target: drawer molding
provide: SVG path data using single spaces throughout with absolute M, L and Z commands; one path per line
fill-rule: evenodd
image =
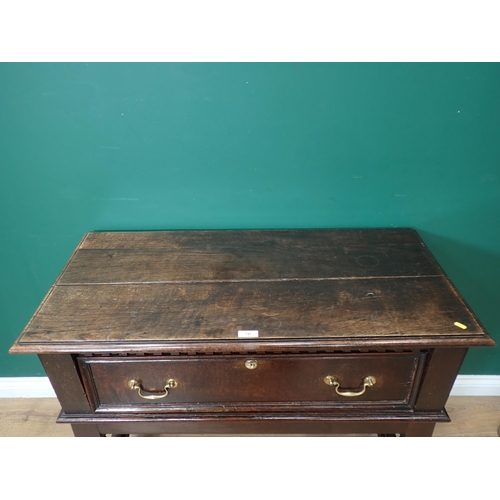
M 200 412 L 215 411 L 223 413 L 230 411 L 245 411 L 249 408 L 274 411 L 293 409 L 299 412 L 311 407 L 317 410 L 354 407 L 359 409 L 392 408 L 411 408 L 417 396 L 427 351 L 407 353 L 350 354 L 330 356 L 318 355 L 286 355 L 258 356 L 250 359 L 258 364 L 254 370 L 247 370 L 248 356 L 241 355 L 201 357 L 180 357 L 172 358 L 146 357 L 130 358 L 82 357 L 78 359 L 83 382 L 90 405 L 94 412 L 129 413 L 155 412 L 164 413 L 196 411 Z M 346 397 L 346 389 L 341 390 L 325 383 L 325 379 L 334 372 L 346 387 L 356 387 L 367 378 L 367 372 L 377 383 L 367 391 L 368 384 L 353 397 Z M 177 386 L 169 398 L 159 389 L 156 397 L 145 398 L 130 386 L 131 381 L 142 380 L 148 391 L 163 387 L 169 379 L 175 379 Z M 357 393 L 353 389 L 349 394 Z
M 432 422 L 450 422 L 449 414 L 444 409 L 440 411 L 428 412 L 398 411 L 388 412 L 386 410 L 378 412 L 374 411 L 364 414 L 356 412 L 329 411 L 324 413 L 319 412 L 299 413 L 282 411 L 279 415 L 273 413 L 255 412 L 236 413 L 230 412 L 223 415 L 217 413 L 195 414 L 187 415 L 183 413 L 177 413 L 172 415 L 143 413 L 135 414 L 118 413 L 93 415 L 60 413 L 57 421 L 64 423 L 105 423 L 117 421 L 124 422 L 145 422 L 149 421 L 164 422 L 228 421 L 263 421 L 267 420 L 276 421 L 321 421 L 325 422 L 350 421 L 409 421 Z

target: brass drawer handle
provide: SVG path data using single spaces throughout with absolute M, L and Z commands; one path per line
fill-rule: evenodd
M 141 398 L 150 400 L 161 399 L 168 395 L 170 389 L 177 387 L 177 382 L 173 379 L 167 380 L 163 389 L 164 393 L 153 394 L 149 395 L 144 395 L 141 391 L 144 389 L 141 387 L 142 381 L 138 379 L 133 379 L 128 382 L 128 386 L 133 390 L 137 390 L 138 394 Z M 159 392 L 157 391 L 147 391 L 150 392 Z
M 363 379 L 363 387 L 358 391 L 340 391 L 340 384 L 337 377 L 329 375 L 324 378 L 324 382 L 328 385 L 333 385 L 337 394 L 341 396 L 348 397 L 355 397 L 363 395 L 366 391 L 367 387 L 371 387 L 375 385 L 377 381 L 374 376 L 368 376 Z

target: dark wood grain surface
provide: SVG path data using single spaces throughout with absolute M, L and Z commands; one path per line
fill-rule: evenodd
M 53 352 L 54 346 L 112 345 L 119 342 L 166 343 L 180 341 L 218 342 L 238 340 L 239 330 L 257 330 L 260 341 L 324 339 L 342 339 L 376 341 L 393 338 L 458 342 L 462 345 L 469 338 L 472 345 L 491 345 L 492 341 L 439 266 L 415 231 L 407 229 L 333 230 L 125 232 L 89 233 L 83 240 L 11 352 Z M 456 326 L 455 322 L 461 323 L 466 329 Z
M 187 340 L 205 340 L 238 339 L 239 330 L 257 330 L 261 339 L 346 337 L 355 338 L 383 336 L 421 337 L 452 336 L 463 332 L 453 323 L 458 321 L 467 326 L 466 336 L 482 333 L 481 328 L 444 278 L 408 278 L 395 280 L 385 279 L 257 282 L 239 283 L 198 283 L 180 284 L 59 286 L 55 288 L 25 332 L 23 342 L 85 342 Z
M 426 276 L 443 275 L 442 271 L 414 231 L 370 230 L 366 233 L 354 230 L 310 230 L 306 231 L 226 231 L 119 233 L 90 233 L 59 279 L 58 284 L 109 283 L 128 283 L 251 280 L 297 279 L 396 276 Z

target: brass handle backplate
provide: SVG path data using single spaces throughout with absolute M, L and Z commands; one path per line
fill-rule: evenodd
M 154 393 L 149 395 L 143 394 L 142 381 L 139 379 L 133 379 L 128 382 L 128 386 L 133 390 L 136 390 L 141 398 L 150 400 L 161 399 L 168 395 L 170 389 L 177 387 L 178 383 L 174 379 L 170 379 L 166 381 L 165 385 L 162 391 L 153 390 L 145 392 L 149 392 Z
M 355 397 L 363 395 L 368 387 L 371 387 L 375 385 L 377 381 L 374 376 L 368 376 L 363 379 L 363 384 L 361 389 L 357 391 L 340 390 L 340 383 L 338 377 L 329 375 L 324 378 L 325 384 L 330 385 L 335 387 L 335 390 L 338 395 L 346 397 Z

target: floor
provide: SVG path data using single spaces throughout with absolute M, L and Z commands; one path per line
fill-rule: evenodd
M 0 436 L 5 437 L 62 437 L 73 436 L 69 425 L 54 423 L 60 411 L 58 400 L 51 398 L 40 398 L 36 399 L 20 398 L 0 398 Z M 500 397 L 494 396 L 482 397 L 456 396 L 450 398 L 446 407 L 452 421 L 451 423 L 441 423 L 436 425 L 434 436 L 445 437 L 497 437 L 500 424 Z

